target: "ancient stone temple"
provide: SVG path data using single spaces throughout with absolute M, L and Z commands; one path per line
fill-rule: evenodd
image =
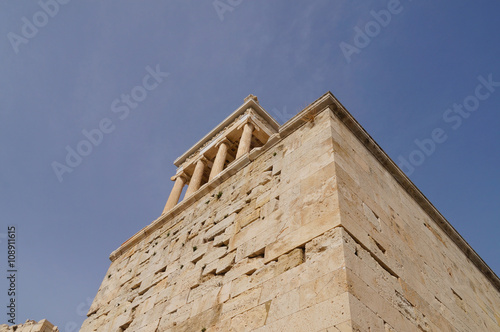
M 174 331 L 343 331 L 500 331 L 500 280 L 494 273 L 346 110 L 331 93 L 326 93 L 286 123 L 280 126 L 260 105 L 256 97 L 250 95 L 239 108 L 173 163 L 178 167 L 172 179 L 174 184 L 161 216 L 134 235 L 110 255 L 111 264 L 80 331 L 129 331 L 133 332 Z

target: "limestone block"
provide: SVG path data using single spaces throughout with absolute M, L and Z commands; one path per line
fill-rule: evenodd
M 191 263 L 195 263 L 199 261 L 206 253 L 209 247 L 209 244 L 205 243 L 198 245 L 192 247 L 192 253 L 190 253 L 190 257 L 189 260 Z
M 221 315 L 222 320 L 236 316 L 236 315 L 256 306 L 257 306 L 261 292 L 262 288 L 254 288 L 238 295 L 230 299 L 223 304 Z
M 242 292 L 255 287 L 274 277 L 276 268 L 276 262 L 272 262 L 265 265 L 260 268 L 250 275 L 244 275 L 237 279 L 233 281 L 233 286 L 231 292 L 232 297 L 236 296 Z
M 255 330 L 257 332 L 307 331 L 319 331 L 345 321 L 350 317 L 349 308 L 349 297 L 348 293 L 344 293 L 330 300 L 324 301 L 313 306 L 299 311 L 274 322 L 265 325 Z
M 265 204 L 269 202 L 271 198 L 271 195 L 269 191 L 266 192 L 262 194 L 257 197 L 256 202 L 255 208 L 259 209 L 260 208 Z
M 228 319 L 222 320 L 217 321 L 215 324 L 210 327 L 207 328 L 206 332 L 225 332 L 230 331 L 231 321 L 231 320 L 229 317 Z
M 326 329 L 326 332 L 352 332 L 353 330 L 352 325 L 352 321 L 350 320 L 348 320 L 341 323 L 335 325 L 331 327 Z
M 241 190 L 232 190 L 232 193 L 236 193 L 233 200 L 229 206 L 225 207 L 225 210 L 226 214 L 230 215 L 234 213 L 238 214 L 242 209 L 246 207 L 247 203 L 242 199 L 238 199 L 240 194 L 239 194 Z
M 132 312 L 125 312 L 120 315 L 115 317 L 112 322 L 111 324 L 113 332 L 119 330 L 121 327 L 129 325 L 133 320 Z
M 283 163 L 281 153 L 277 152 L 276 151 L 277 155 L 276 158 L 279 154 L 279 156 L 273 164 L 272 169 L 272 176 L 276 176 L 280 174 L 283 166 Z
M 266 171 L 262 172 L 258 172 L 258 177 L 259 178 L 255 179 L 255 183 L 257 183 L 257 185 L 262 186 L 267 184 L 271 181 L 273 177 L 272 175 L 272 171 Z M 257 200 L 258 202 L 258 199 Z
M 268 190 L 267 185 L 256 185 L 253 181 L 249 181 L 248 184 L 249 184 L 249 188 L 247 188 L 249 192 L 249 193 L 246 198 L 246 201 L 258 199 L 261 195 L 265 194 Z M 251 207 L 252 211 L 255 207 L 255 205 Z
M 214 276 L 210 278 L 203 278 L 198 286 L 191 289 L 190 294 L 189 292 L 188 302 L 191 302 L 196 299 L 211 291 L 220 287 L 223 283 L 223 277 L 221 276 Z
M 300 188 L 301 194 L 303 198 L 303 204 L 307 205 L 312 204 L 321 200 L 321 198 L 331 196 L 336 193 L 337 189 L 336 168 L 335 163 L 332 161 L 322 168 L 316 172 L 306 177 L 300 181 Z
M 215 274 L 217 270 L 218 264 L 219 266 L 219 262 L 218 260 L 214 260 L 210 263 L 209 263 L 204 266 L 203 265 L 202 277 L 204 277 L 211 274 Z
M 302 246 L 312 239 L 337 226 L 340 224 L 340 214 L 333 212 L 325 214 L 308 222 L 297 230 L 282 237 L 277 239 L 275 242 L 266 247 L 265 254 L 265 263 L 275 259 L 281 255 L 295 248 Z M 337 201 L 333 198 L 328 200 L 328 204 L 332 205 L 332 207 L 337 205 Z
M 276 193 L 272 192 L 270 194 L 271 198 L 272 197 L 267 203 L 262 206 L 260 213 L 261 218 L 265 218 L 273 216 L 273 214 L 283 214 L 283 211 L 280 211 L 280 203 L 279 196 L 276 196 Z
M 173 292 L 174 295 L 178 293 L 178 291 L 180 291 L 193 288 L 199 285 L 201 276 L 202 274 L 202 268 L 197 266 L 192 269 L 186 268 L 184 273 L 181 274 L 178 280 L 175 288 Z
M 237 220 L 240 228 L 244 228 L 244 227 L 258 219 L 260 216 L 260 208 L 257 208 L 244 217 Z
M 246 311 L 232 318 L 230 328 L 228 331 L 241 332 L 251 331 L 264 325 L 267 317 L 267 313 L 269 309 L 267 304 L 263 304 L 256 307 Z
M 170 313 L 176 310 L 182 306 L 187 303 L 187 299 L 189 294 L 189 289 L 187 289 L 178 294 L 174 296 L 169 300 L 165 309 L 165 313 Z
M 313 239 L 305 245 L 305 256 L 307 260 L 312 259 L 314 256 L 327 250 L 342 246 L 343 244 L 343 235 L 342 228 L 334 228 Z
M 263 256 L 265 248 L 269 244 L 274 242 L 279 232 L 283 230 L 283 226 L 278 222 L 274 222 L 268 229 L 258 234 L 252 238 L 238 246 L 236 252 L 236 263 L 243 259 L 249 257 Z M 274 216 L 268 218 L 282 218 L 278 213 Z
M 6 324 L 0 325 L 0 332 L 10 332 L 14 331 L 21 332 L 57 332 L 59 331 L 58 327 L 54 325 L 45 319 L 40 320 L 38 323 L 36 321 L 27 319 L 24 324 L 19 324 L 10 326 Z
M 346 269 L 347 273 L 347 278 L 349 293 L 353 295 L 358 301 L 360 301 L 376 314 L 381 317 L 392 326 L 393 326 L 399 331 L 412 331 L 418 328 L 414 325 L 389 302 L 383 298 L 374 290 L 365 283 L 356 275 L 352 273 L 350 269 Z
M 163 331 L 167 330 L 174 331 L 190 331 L 187 325 L 188 321 L 193 325 L 197 324 L 197 319 L 190 319 L 190 315 L 192 303 L 180 307 L 177 311 L 170 314 L 162 317 L 158 326 L 158 331 Z M 199 323 L 202 324 L 207 317 L 201 315 L 197 315 L 200 319 Z M 207 310 L 206 314 L 208 317 L 210 313 Z
M 344 267 L 337 270 L 323 275 L 300 286 L 299 291 L 299 304 L 301 309 L 309 307 L 326 300 L 337 296 L 347 291 L 346 271 Z
M 393 302 L 391 298 L 396 290 L 402 294 L 402 289 L 397 278 L 389 273 L 388 271 L 378 264 L 376 260 L 366 251 L 360 247 L 358 247 L 355 252 L 348 250 L 344 251 L 347 267 L 374 289 L 377 289 L 380 294 L 389 302 Z
M 283 255 L 279 257 L 276 265 L 275 274 L 276 275 L 282 274 L 282 273 L 287 271 L 303 263 L 304 261 L 304 251 L 300 248 L 299 248 L 292 250 L 290 253 Z
M 258 285 L 258 283 L 254 282 L 254 281 L 251 276 L 247 275 L 242 275 L 236 279 L 231 282 L 231 288 L 230 295 L 231 297 L 235 297 L 244 292 Z
M 236 256 L 236 252 L 231 252 L 219 260 L 217 265 L 216 274 L 223 274 L 227 272 L 231 269 L 234 264 L 235 256 Z
M 299 310 L 299 292 L 297 288 L 296 288 L 288 292 L 278 296 L 271 300 L 269 312 L 268 317 L 266 322 L 271 323 L 296 312 Z
M 224 277 L 225 280 L 230 281 L 242 275 L 248 275 L 253 274 L 256 270 L 260 268 L 264 265 L 262 257 L 257 257 L 253 258 L 245 258 L 239 261 L 234 265 L 232 269 L 227 272 Z
M 343 246 L 334 247 L 324 251 L 309 260 L 304 264 L 296 268 L 302 271 L 299 276 L 299 282 L 301 285 L 317 278 L 317 277 L 327 273 L 335 271 L 342 268 L 346 266 L 346 261 L 344 256 L 345 252 Z
M 213 241 L 212 245 L 215 247 L 226 246 L 228 246 L 230 238 L 234 235 L 236 228 L 236 223 L 234 223 L 225 228 L 224 233 L 221 234 L 216 236 Z
M 232 287 L 232 283 L 230 280 L 230 282 L 223 284 L 217 296 L 217 303 L 221 304 L 222 303 L 227 301 L 230 297 Z
M 148 275 L 144 275 L 143 279 L 141 281 L 140 286 L 138 290 L 138 294 L 141 295 L 145 293 L 153 286 L 154 286 L 153 280 L 155 279 L 155 275 L 153 274 L 146 274 Z
M 351 314 L 351 321 L 352 327 L 354 331 L 385 331 L 384 321 L 366 306 L 355 297 L 349 294 L 349 307 Z M 410 327 L 410 329 L 401 329 L 401 331 L 421 331 L 414 327 Z
M 229 216 L 210 228 L 211 229 L 207 230 L 204 236 L 204 241 L 212 241 L 215 237 L 216 236 L 221 234 L 224 233 L 225 229 L 233 223 L 237 215 L 237 214 L 234 213 Z
M 147 320 L 151 322 L 155 321 L 159 321 L 163 316 L 165 311 L 165 309 L 168 303 L 167 303 L 166 299 L 159 299 L 159 296 L 157 296 L 157 300 L 161 300 L 156 302 L 152 308 L 148 311 L 146 313 Z M 187 305 L 183 306 L 186 307 Z
M 242 229 L 231 238 L 229 244 L 229 251 L 231 251 L 243 243 L 244 243 L 273 226 L 276 223 L 270 217 L 265 219 L 259 219 L 255 221 L 246 227 Z
M 156 303 L 157 294 L 153 294 L 153 295 L 143 300 L 143 301 L 137 310 L 138 314 L 145 314 L 151 311 Z
M 362 204 L 366 219 L 380 232 L 382 231 L 381 226 L 380 218 L 376 215 L 370 207 L 363 202 Z
M 195 264 L 198 266 L 202 266 L 213 262 L 223 256 L 228 252 L 228 248 L 226 247 L 210 247 L 207 251 L 207 253 L 203 256 L 204 257 Z
M 216 306 L 218 303 L 218 295 L 221 290 L 221 287 L 217 287 L 203 294 L 203 296 L 194 300 L 192 306 L 190 317 L 193 317 L 212 307 Z
M 159 324 L 159 318 L 158 320 L 152 321 L 147 323 L 147 324 L 135 329 L 134 331 L 140 332 L 144 332 L 155 331 L 157 328 Z
M 278 275 L 275 275 L 275 269 L 270 270 L 273 275 L 267 274 L 268 278 L 263 278 L 262 285 L 262 293 L 260 298 L 259 303 L 264 303 L 290 291 L 300 286 L 301 274 L 306 268 L 304 264 L 297 267 L 296 269 L 287 271 Z

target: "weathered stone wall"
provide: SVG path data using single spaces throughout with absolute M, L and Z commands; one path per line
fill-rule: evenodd
M 330 110 L 319 113 L 313 121 L 293 120 L 295 124 L 285 124 L 280 131 L 282 139 L 246 166 L 189 206 L 165 217 L 160 227 L 118 255 L 109 268 L 81 330 L 94 331 L 352 331 L 499 331 L 500 295 L 491 283 L 367 150 Z
M 336 326 L 342 327 L 350 321 L 341 228 L 333 229 L 340 223 L 332 146 L 330 113 L 324 112 L 312 123 L 308 123 L 283 140 L 175 217 L 120 256 L 111 264 L 81 331 L 205 331 L 246 331 L 255 329 L 283 331 L 314 331 Z
M 338 184 L 342 227 L 348 232 L 345 250 L 347 279 L 351 302 L 350 307 L 353 323 L 362 331 L 374 330 L 389 331 L 500 331 L 500 294 L 457 246 L 381 165 L 365 147 L 337 118 L 332 117 L 335 166 Z
M 58 328 L 45 319 L 38 322 L 31 320 L 27 320 L 24 324 L 20 324 L 9 326 L 4 324 L 0 326 L 0 332 L 55 332 L 59 332 Z

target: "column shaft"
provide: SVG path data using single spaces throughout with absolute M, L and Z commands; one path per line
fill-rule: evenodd
M 236 159 L 237 159 L 241 156 L 249 152 L 251 147 L 251 143 L 252 135 L 254 128 L 253 124 L 247 122 L 244 126 L 242 135 L 239 144 L 237 152 Z
M 185 178 L 182 176 L 178 176 L 175 181 L 174 187 L 172 189 L 166 204 L 164 208 L 163 213 L 165 213 L 174 207 L 178 202 L 185 184 Z
M 227 143 L 223 142 L 219 145 L 219 146 L 217 154 L 213 164 L 209 178 L 209 182 L 223 170 L 227 155 L 228 147 Z
M 200 188 L 204 170 L 205 166 L 205 164 L 203 160 L 198 160 L 197 164 L 196 164 L 194 172 L 189 183 L 189 185 L 185 195 L 184 198 L 188 198 L 189 196 L 195 192 Z

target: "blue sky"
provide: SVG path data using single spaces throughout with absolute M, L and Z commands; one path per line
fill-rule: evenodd
M 500 158 L 500 87 L 485 86 L 478 77 L 500 83 L 500 47 L 498 39 L 500 3 L 496 1 L 357 1 L 217 1 L 191 1 L 61 1 L 56 10 L 53 0 L 42 0 L 49 16 L 36 1 L 11 1 L 0 4 L 0 204 L 0 237 L 5 235 L 8 225 L 17 225 L 18 295 L 17 322 L 47 318 L 65 331 L 76 331 L 85 317 L 88 299 L 93 299 L 110 263 L 107 256 L 131 236 L 159 216 L 171 190 L 174 160 L 237 108 L 249 93 L 257 95 L 262 106 L 281 123 L 326 92 L 331 90 L 395 162 L 405 159 L 413 169 L 404 169 L 420 189 L 483 258 L 495 272 L 499 274 Z M 53 164 L 66 165 L 67 147 L 87 154 L 57 177 Z M 106 133 L 94 136 L 95 145 L 85 146 L 83 130 L 94 134 L 101 124 Z M 5 238 L 1 237 L 0 268 L 5 271 L 6 255 Z M 6 280 L 0 282 L 0 302 L 6 304 Z M 465 104 L 469 109 L 453 112 L 453 105 Z M 132 93 L 140 102 L 122 100 Z M 0 324 L 8 321 L 2 310 Z M 436 130 L 441 134 L 430 143 Z M 156 71 L 156 81 L 149 71 Z

